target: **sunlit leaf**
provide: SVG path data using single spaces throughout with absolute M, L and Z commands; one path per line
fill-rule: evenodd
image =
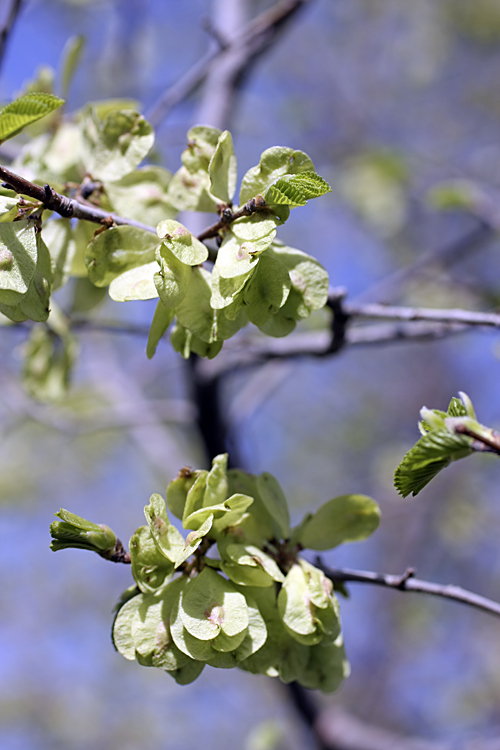
M 312 516 L 302 529 L 299 541 L 303 547 L 318 550 L 327 550 L 345 542 L 357 541 L 365 539 L 379 526 L 380 514 L 377 504 L 368 496 L 352 494 L 338 497 L 331 500 L 320 507 Z
M 31 92 L 15 100 L 2 109 L 0 113 L 0 142 L 12 137 L 22 131 L 24 127 L 36 121 L 60 107 L 65 101 L 49 93 L 37 92 Z

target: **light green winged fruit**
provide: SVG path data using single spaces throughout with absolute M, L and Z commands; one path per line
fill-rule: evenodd
M 171 617 L 171 631 L 174 643 L 187 656 L 215 667 L 226 668 L 237 666 L 239 662 L 255 653 L 265 642 L 267 634 L 265 623 L 253 599 L 248 597 L 231 582 L 209 567 L 205 567 L 196 577 L 187 581 L 182 588 L 177 604 L 173 607 Z
M 339 610 L 332 583 L 323 572 L 304 560 L 300 560 L 292 566 L 285 579 L 278 596 L 278 610 L 281 619 L 290 636 L 303 645 L 312 646 L 322 642 L 325 644 L 334 642 L 340 633 Z
M 173 641 L 170 630 L 170 623 L 172 607 L 179 595 L 179 591 L 185 583 L 185 579 L 179 578 L 170 583 L 162 592 L 161 596 L 150 594 L 139 594 L 128 600 L 118 611 L 113 624 L 112 635 L 114 645 L 121 655 L 130 660 L 137 660 L 141 665 L 162 668 L 180 684 L 188 684 L 198 677 L 205 665 L 192 659 L 177 648 Z
M 183 165 L 173 176 L 169 184 L 167 198 L 170 204 L 180 211 L 199 211 L 212 212 L 216 210 L 216 201 L 210 193 L 211 184 L 209 173 L 209 166 L 219 140 L 222 134 L 220 130 L 207 126 L 195 126 L 188 131 L 187 138 L 188 145 L 181 157 Z

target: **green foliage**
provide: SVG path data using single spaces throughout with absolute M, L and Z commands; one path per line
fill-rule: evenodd
M 121 302 L 159 298 L 148 338 L 147 355 L 150 359 L 170 328 L 172 348 L 187 359 L 192 353 L 209 358 L 217 356 L 224 342 L 250 322 L 267 335 L 281 338 L 292 331 L 297 323 L 325 305 L 328 293 L 328 275 L 317 260 L 296 249 L 283 246 L 276 237 L 277 229 L 288 218 L 290 209 L 331 190 L 328 185 L 315 171 L 311 160 L 302 152 L 280 147 L 265 150 L 258 165 L 249 170 L 243 179 L 240 193 L 241 209 L 231 203 L 236 187 L 236 161 L 230 132 L 199 125 L 188 131 L 188 145 L 182 156 L 182 166 L 174 175 L 159 166 L 139 166 L 154 144 L 153 129 L 135 109 L 123 108 L 126 102 L 110 101 L 89 106 L 71 119 L 50 122 L 51 133 L 39 133 L 23 150 L 13 166 L 30 170 L 39 182 L 47 181 L 63 192 L 68 181 L 81 183 L 84 188 L 91 176 L 92 201 L 102 209 L 116 212 L 133 222 L 107 228 L 85 221 L 72 222 L 54 216 L 42 222 L 40 203 L 20 203 L 16 197 L 0 196 L 0 313 L 17 323 L 29 319 L 40 323 L 49 320 L 51 291 L 63 287 L 72 277 L 87 278 L 98 288 L 107 288 L 112 301 Z M 217 215 L 213 231 L 219 249 L 210 248 L 174 218 L 177 210 L 215 211 Z M 68 47 L 62 67 L 63 86 L 67 89 L 82 49 L 82 39 L 76 38 Z M 79 285 L 79 309 L 88 310 L 101 301 L 101 295 L 90 295 L 90 287 Z M 18 219 L 36 210 L 42 238 L 35 241 L 35 225 Z M 47 355 L 44 367 L 56 360 Z M 156 235 L 147 228 L 156 225 Z
M 453 461 L 466 457 L 475 451 L 488 451 L 496 448 L 500 449 L 496 432 L 477 421 L 473 406 L 468 396 L 464 393 L 460 393 L 460 400 L 453 397 L 446 412 L 422 408 L 421 413 L 422 420 L 419 425 L 422 436 L 412 449 L 406 454 L 395 472 L 394 481 L 397 490 L 404 498 L 410 494 L 417 495 L 439 472 Z
M 339 607 L 331 582 L 320 569 L 298 556 L 303 546 L 317 549 L 367 537 L 378 525 L 378 511 L 373 500 L 356 494 L 332 500 L 290 532 L 288 504 L 277 480 L 268 473 L 256 476 L 237 470 L 227 470 L 227 454 L 215 457 L 210 471 L 183 469 L 167 488 L 167 502 L 155 493 L 144 510 L 149 525 L 140 527 L 130 539 L 131 568 L 136 586 L 123 593 L 113 627 L 114 646 L 126 659 L 138 661 L 141 665 L 163 669 L 181 685 L 195 680 L 206 664 L 220 668 L 238 667 L 247 671 L 280 677 L 285 683 L 295 680 L 310 688 L 333 692 L 348 673 L 342 642 Z M 102 528 L 62 511 L 58 515 L 64 521 L 52 524 L 53 549 L 74 546 L 100 551 Z M 186 538 L 169 522 L 167 508 L 182 520 L 184 529 L 191 529 Z
M 3 108 L 0 114 L 0 143 L 16 135 L 23 130 L 26 126 L 31 124 L 54 111 L 62 105 L 65 101 L 49 93 L 39 92 L 30 92 L 12 102 Z

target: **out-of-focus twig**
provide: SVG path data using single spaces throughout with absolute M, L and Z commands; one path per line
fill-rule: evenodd
M 22 0 L 12 0 L 11 5 L 4 24 L 2 28 L 0 28 L 0 66 L 1 66 L 5 55 L 5 51 L 10 34 L 21 9 Z
M 270 47 L 281 30 L 309 0 L 284 0 L 258 16 L 241 31 L 228 40 L 224 29 L 218 29 L 227 41 L 226 45 L 219 45 L 205 54 L 191 69 L 172 86 L 166 90 L 146 112 L 146 118 L 156 129 L 174 107 L 186 98 L 199 86 L 203 83 L 212 70 L 215 63 L 219 64 L 223 60 L 233 59 L 231 76 L 234 80 L 238 78 L 246 66 L 250 68 L 253 62 Z M 222 112 L 218 103 L 217 107 L 218 113 L 217 118 L 222 120 L 226 118 L 226 106 Z M 222 78 L 219 82 L 221 88 L 224 84 Z M 212 126 L 217 124 L 211 121 Z

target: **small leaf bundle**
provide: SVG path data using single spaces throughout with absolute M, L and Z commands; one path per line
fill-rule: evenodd
M 452 398 L 447 411 L 431 410 L 425 407 L 421 408 L 419 427 L 422 437 L 406 454 L 395 472 L 394 479 L 395 487 L 402 496 L 417 495 L 438 473 L 452 462 L 465 457 L 474 452 L 489 452 L 500 453 L 500 436 L 496 431 L 478 422 L 471 400 L 465 393 L 459 392 L 460 398 Z

